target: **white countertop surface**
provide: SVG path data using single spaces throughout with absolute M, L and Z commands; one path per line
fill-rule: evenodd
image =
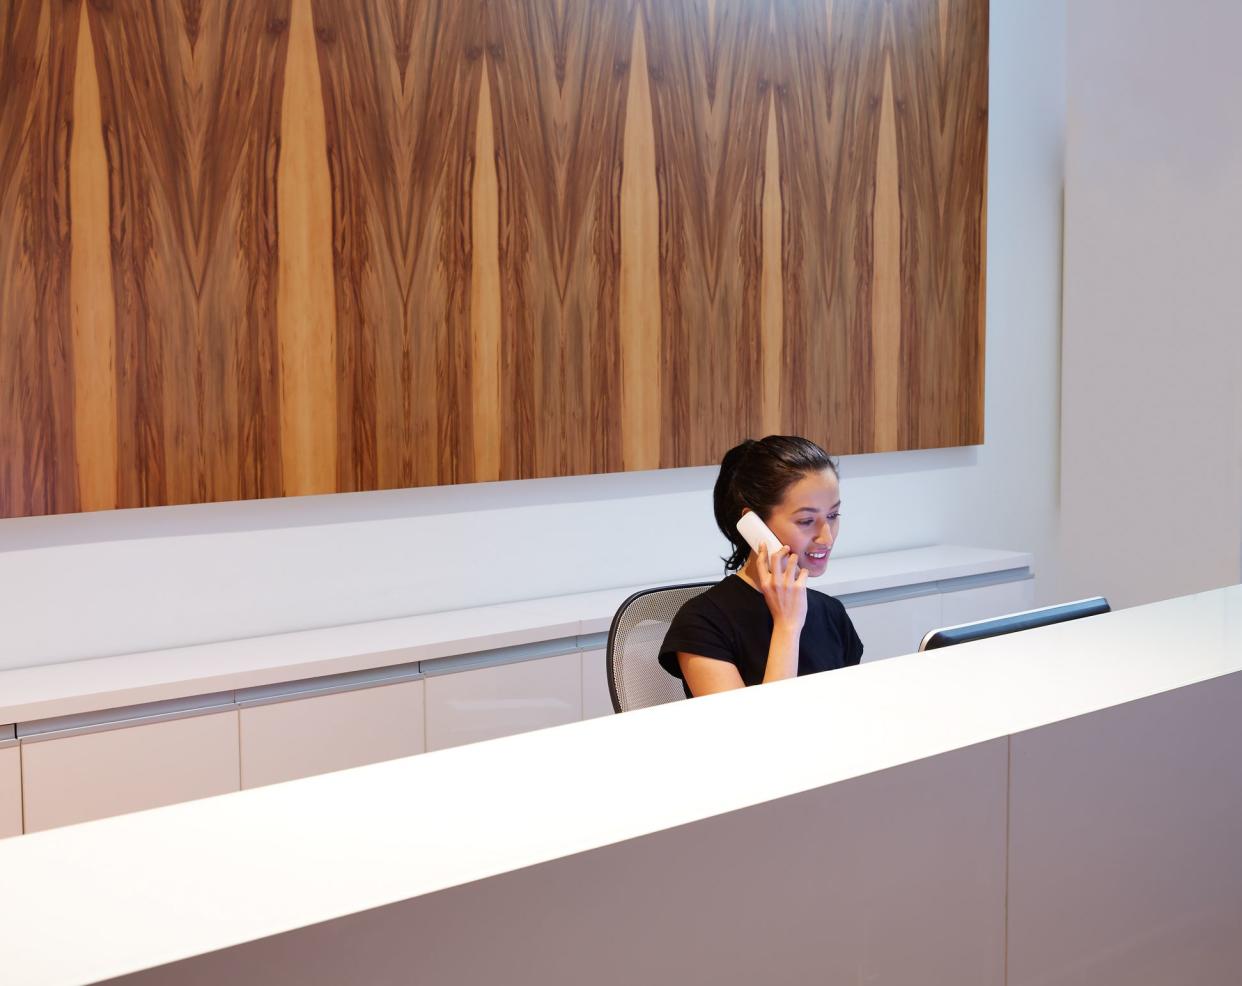
M 1242 587 L 1232 587 L 1019 634 L 281 784 L 0 841 L 0 950 L 6 980 L 36 986 L 66 986 L 115 976 L 428 893 L 742 808 L 1242 670 Z M 690 743 L 716 752 L 693 772 L 648 768 Z
M 27 721 L 427 660 L 552 639 L 606 632 L 620 603 L 643 586 L 632 586 L 350 625 L 9 670 L 0 672 L 0 724 Z M 1027 553 L 952 546 L 936 546 L 834 559 L 825 575 L 809 583 L 823 592 L 840 595 L 1030 567 L 1033 558 Z M 685 582 L 714 580 L 720 576 L 707 575 Z

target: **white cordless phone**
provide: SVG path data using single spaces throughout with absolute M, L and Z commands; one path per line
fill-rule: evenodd
M 769 566 L 771 560 L 783 546 L 780 541 L 754 511 L 745 512 L 737 523 L 737 528 L 757 557 L 760 544 L 766 544 L 768 549 Z

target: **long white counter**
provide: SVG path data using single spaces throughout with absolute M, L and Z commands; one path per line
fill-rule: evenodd
M 959 851 L 978 869 L 958 897 L 929 878 L 906 889 L 928 928 L 952 935 L 966 909 L 980 921 L 955 933 L 975 936 L 933 955 L 886 951 L 886 934 L 903 929 L 904 900 L 890 899 L 892 929 L 868 923 L 865 943 L 851 935 L 841 956 L 874 982 L 903 982 L 894 961 L 925 969 L 973 962 L 957 983 L 994 982 L 999 961 L 1010 982 L 1121 982 L 1106 975 L 1074 979 L 1086 968 L 1120 969 L 1116 952 L 1077 958 L 1047 938 L 1083 933 L 1076 907 L 1092 888 L 1030 888 L 1048 868 L 1040 835 L 1102 789 L 1083 780 L 1060 808 L 1042 787 L 1094 761 L 1118 776 L 1116 791 L 1169 783 L 1203 805 L 1172 807 L 1194 822 L 1192 833 L 1165 819 L 1181 859 L 1177 871 L 1157 852 L 1161 873 L 1216 874 L 1198 897 L 1208 916 L 1179 927 L 1199 933 L 1242 916 L 1242 858 L 1230 840 L 1242 824 L 1242 770 L 1235 752 L 1242 737 L 1242 587 L 1233 587 L 1003 638 L 45 832 L 0 842 L 0 952 L 5 982 L 66 986 L 151 970 L 135 982 L 264 981 L 295 971 L 301 982 L 328 981 L 329 956 L 351 940 L 368 945 L 348 953 L 361 982 L 397 961 L 412 979 L 432 968 L 432 982 L 467 982 L 484 961 L 471 947 L 500 956 L 511 982 L 627 981 L 645 945 L 630 933 L 653 936 L 667 968 L 713 969 L 711 954 L 679 955 L 699 939 L 693 917 L 622 912 L 634 928 L 616 927 L 615 901 L 652 889 L 627 882 L 626 873 L 658 854 L 667 891 L 708 908 L 771 870 L 762 860 L 779 858 L 780 832 L 830 831 L 839 812 L 888 783 L 868 818 L 898 827 L 922 813 L 929 834 L 944 811 L 971 809 L 969 819 L 944 817 L 945 834 L 996 809 L 962 847 L 924 846 L 904 828 L 883 845 L 916 869 Z M 1062 877 L 1072 881 L 1128 833 L 1092 831 L 1093 805 L 1051 855 L 1085 853 Z M 875 870 L 853 874 L 839 859 L 831 879 L 787 873 L 788 900 L 896 878 Z M 755 918 L 744 948 L 763 952 L 769 934 L 784 943 L 767 958 L 771 969 L 803 968 L 816 944 L 802 937 L 787 940 Z M 595 969 L 556 964 L 540 952 L 567 938 L 597 941 L 619 942 Z M 489 898 L 523 902 L 475 929 L 435 919 Z M 1144 878 L 1123 851 L 1103 864 L 1119 895 Z M 718 836 L 728 844 L 706 880 L 695 847 Z M 734 970 L 713 981 L 741 983 L 751 951 L 722 950 Z M 1145 938 L 1124 925 L 1115 931 L 1140 970 Z M 728 843 L 724 817 L 773 842 Z M 1242 958 L 1213 942 L 1203 965 Z M 1162 893 L 1180 903 L 1184 891 L 1170 874 Z M 783 898 L 764 901 L 777 926 L 783 918 Z M 851 899 L 850 908 L 872 915 L 883 903 Z M 1056 954 L 1054 976 L 1038 965 L 1049 947 Z M 1078 932 L 1061 929 L 1052 896 Z M 1067 761 L 1063 729 L 1078 730 Z M 846 839 L 876 839 L 868 824 Z M 373 922 L 387 923 L 388 936 L 376 940 Z M 1199 773 L 1176 758 L 1200 757 Z M 1216 981 L 1188 973 L 1181 983 Z M 810 875 L 822 861 L 801 860 Z

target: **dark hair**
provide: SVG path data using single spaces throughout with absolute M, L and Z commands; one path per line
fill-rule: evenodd
M 719 528 L 735 550 L 724 560 L 726 572 L 736 571 L 745 565 L 751 549 L 735 526 L 747 506 L 766 522 L 789 488 L 806 475 L 829 469 L 838 474 L 836 462 L 814 442 L 798 436 L 771 435 L 759 440 L 748 439 L 726 452 L 722 460 L 713 495 L 715 519 Z

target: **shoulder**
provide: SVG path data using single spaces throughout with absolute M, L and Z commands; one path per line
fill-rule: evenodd
M 732 580 L 727 576 L 724 580 L 708 586 L 701 592 L 682 603 L 677 612 L 675 619 L 691 617 L 717 617 L 730 611 L 729 600 L 733 594 Z
M 670 673 L 680 677 L 677 653 L 690 653 L 735 663 L 737 659 L 736 632 L 731 619 L 731 609 L 727 601 L 731 590 L 726 579 L 685 601 L 678 610 L 667 629 L 659 653 L 659 663 Z

